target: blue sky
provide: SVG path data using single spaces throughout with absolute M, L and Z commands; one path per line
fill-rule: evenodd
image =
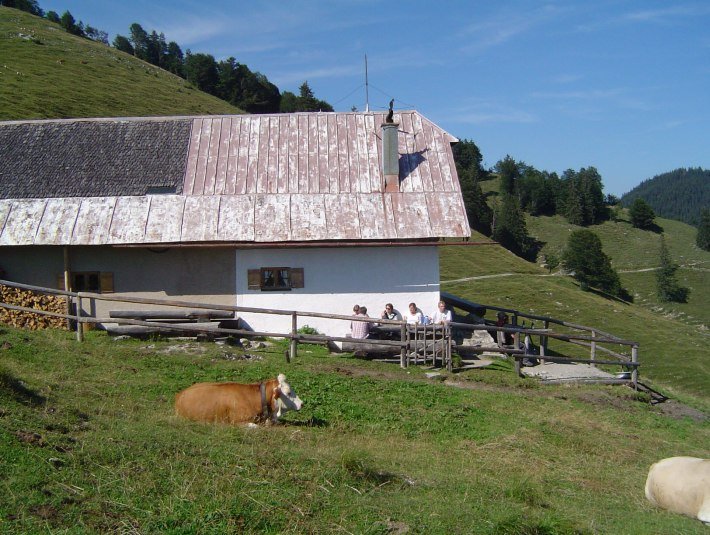
M 282 90 L 296 91 L 306 79 L 318 98 L 328 101 L 339 111 L 365 108 L 364 57 L 368 57 L 370 109 L 385 109 L 391 97 L 398 109 L 416 109 L 457 137 L 475 140 L 488 168 L 508 154 L 540 169 L 559 172 L 594 165 L 602 175 L 606 193 L 623 194 L 646 178 L 681 167 L 710 165 L 710 1 L 603 0 L 587 1 L 460 1 L 288 0 L 276 1 L 176 0 L 168 1 L 38 0 L 43 10 L 71 11 L 75 18 L 109 33 L 111 42 L 117 33 L 127 35 L 130 24 L 138 21 L 147 31 L 156 30 L 185 49 L 212 54 L 218 60 L 231 56 L 266 76 Z

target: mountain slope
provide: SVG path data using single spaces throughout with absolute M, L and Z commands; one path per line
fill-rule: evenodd
M 184 115 L 242 113 L 238 109 L 219 99 L 199 91 L 180 78 L 127 54 L 102 44 L 68 34 L 57 25 L 46 20 L 15 9 L 0 7 L 0 114 L 0 120 L 89 117 Z
M 670 172 L 659 175 L 644 181 L 629 192 L 623 195 L 621 199 L 623 205 L 629 207 L 636 198 L 641 198 L 649 204 L 658 216 L 682 221 L 695 226 L 700 220 L 701 209 L 710 207 L 710 170 L 699 168 L 681 168 Z
M 666 315 L 703 329 L 710 325 L 710 308 L 706 306 L 710 295 L 710 253 L 699 249 L 695 244 L 696 229 L 679 221 L 657 218 L 656 222 L 663 230 L 663 235 L 673 260 L 681 266 L 676 275 L 680 284 L 691 289 L 688 303 L 660 303 L 656 296 L 656 268 L 661 264 L 659 259 L 661 235 L 650 231 L 633 228 L 627 213 L 622 211 L 616 221 L 609 221 L 589 228 L 601 238 L 605 253 L 611 258 L 613 267 L 620 273 L 622 285 L 634 295 L 637 305 L 642 305 L 662 315 Z M 545 244 L 541 254 L 554 254 L 559 258 L 570 233 L 578 228 L 559 216 L 551 217 L 528 217 L 528 228 L 530 233 Z
M 706 327 L 698 326 L 698 322 L 710 323 L 707 310 L 708 280 L 707 271 L 689 271 L 703 279 L 692 289 L 690 303 L 678 307 L 691 307 L 697 316 L 690 322 L 687 317 L 665 313 L 647 299 L 648 281 L 653 281 L 654 271 L 629 273 L 633 280 L 622 274 L 622 280 L 637 298 L 635 303 L 625 303 L 589 292 L 583 292 L 570 277 L 553 274 L 514 255 L 498 245 L 461 247 L 441 247 L 441 290 L 481 303 L 510 308 L 594 327 L 640 343 L 639 354 L 642 380 L 663 388 L 675 396 L 688 394 L 701 400 L 699 405 L 707 405 L 710 376 L 706 355 L 710 338 Z M 528 218 L 528 227 L 538 239 L 547 236 L 553 243 L 563 243 L 570 230 L 554 218 Z M 612 229 L 600 234 L 605 252 L 614 258 L 621 258 L 625 245 L 615 248 Z M 710 252 L 706 257 L 693 260 L 699 268 L 706 269 L 710 262 Z M 651 248 L 652 241 L 637 238 L 638 250 Z M 644 276 L 640 288 L 630 284 Z M 563 352 L 570 352 L 570 345 L 558 347 Z M 485 240 L 482 236 L 475 235 L 471 241 Z M 627 224 L 620 224 L 619 231 L 622 235 Z M 683 284 L 686 269 L 679 271 Z M 648 233 L 651 240 L 659 238 L 652 233 Z M 686 228 L 691 228 L 679 222 L 672 222 Z M 602 226 L 590 228 L 596 232 Z

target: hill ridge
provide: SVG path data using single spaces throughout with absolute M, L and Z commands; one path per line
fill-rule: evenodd
M 699 167 L 682 167 L 647 179 L 621 197 L 622 206 L 629 207 L 635 199 L 640 198 L 647 202 L 653 209 L 656 215 L 669 219 L 675 219 L 696 226 L 700 220 L 700 216 L 702 209 L 710 207 L 710 170 Z

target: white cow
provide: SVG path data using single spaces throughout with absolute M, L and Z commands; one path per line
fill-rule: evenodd
M 706 524 L 710 524 L 710 459 L 703 459 L 692 457 L 670 457 L 651 465 L 645 487 L 645 494 L 648 500 L 655 505 L 665 509 L 699 519 Z

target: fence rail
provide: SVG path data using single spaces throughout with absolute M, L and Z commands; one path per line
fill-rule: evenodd
M 77 340 L 83 341 L 84 324 L 97 324 L 114 323 L 158 328 L 162 330 L 189 331 L 201 333 L 279 338 L 291 340 L 288 360 L 296 357 L 298 343 L 321 343 L 340 342 L 373 345 L 400 351 L 400 366 L 407 367 L 412 359 L 418 363 L 421 350 L 424 363 L 428 362 L 427 352 L 430 347 L 432 363 L 436 364 L 437 350 L 443 366 L 452 369 L 452 331 L 492 331 L 512 334 L 515 340 L 511 348 L 503 345 L 468 347 L 468 351 L 504 353 L 515 359 L 516 371 L 520 375 L 521 360 L 533 356 L 545 361 L 570 363 L 574 362 L 607 365 L 619 365 L 632 370 L 631 380 L 636 387 L 638 379 L 638 342 L 626 340 L 600 330 L 544 316 L 529 314 L 508 308 L 482 305 L 487 309 L 510 313 L 513 317 L 512 326 L 499 326 L 482 323 L 475 324 L 452 322 L 445 325 L 419 326 L 407 326 L 404 321 L 377 319 L 317 312 L 271 309 L 202 303 L 189 301 L 135 297 L 70 291 L 41 287 L 4 280 L 0 280 L 0 285 L 41 293 L 66 296 L 68 312 L 74 304 L 74 313 L 62 314 L 0 302 L 0 306 L 11 310 L 62 318 L 75 324 Z M 96 300 L 183 308 L 216 310 L 230 312 L 290 316 L 292 320 L 290 332 L 266 332 L 235 328 L 203 326 L 186 323 L 176 324 L 167 322 L 115 317 L 103 318 L 86 315 L 82 313 L 84 300 Z M 380 340 L 298 333 L 298 319 L 308 317 L 348 321 L 365 321 L 398 328 L 400 339 Z M 590 349 L 590 359 L 546 355 L 550 338 Z M 540 355 L 532 355 L 521 341 L 521 337 L 539 336 Z M 539 329 L 520 327 L 516 324 L 521 317 L 543 321 L 545 328 Z M 563 333 L 554 332 L 549 328 L 551 323 L 590 334 Z M 631 355 L 626 355 L 599 344 L 611 344 L 631 347 Z M 595 355 L 598 349 L 617 360 L 598 360 Z

